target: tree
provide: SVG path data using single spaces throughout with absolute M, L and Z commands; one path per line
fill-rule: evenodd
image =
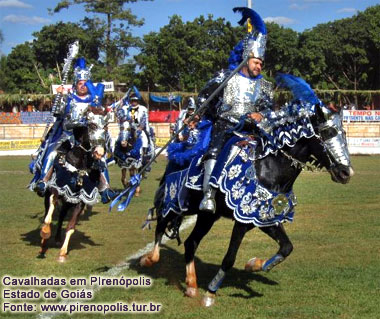
M 285 28 L 275 23 L 266 23 L 268 35 L 267 46 L 265 56 L 265 64 L 264 68 L 266 73 L 269 77 L 274 77 L 276 73 L 280 72 L 285 73 L 291 73 L 295 75 L 300 75 L 298 68 L 299 54 L 298 43 L 299 34 L 295 31 L 289 28 Z
M 7 60 L 7 56 L 3 55 L 1 55 L 0 58 L 0 90 L 5 92 L 6 90 L 7 92 L 8 87 L 7 82 L 8 84 Z
M 359 25 L 360 23 L 366 31 L 366 50 L 368 55 L 368 59 L 370 62 L 370 66 L 368 72 L 368 79 L 367 83 L 369 84 L 368 89 L 380 90 L 380 22 L 380 5 L 376 5 L 368 8 L 363 12 L 359 12 L 357 17 Z
M 96 61 L 99 57 L 99 51 L 100 37 L 92 32 L 81 27 L 77 24 L 73 23 L 68 23 L 58 22 L 56 24 L 45 26 L 38 32 L 32 33 L 35 38 L 32 44 L 37 60 L 43 62 L 44 67 L 53 69 L 57 68 L 58 63 L 63 63 L 65 57 L 66 58 L 69 45 L 79 39 L 79 55 L 85 56 L 89 61 Z
M 133 3 L 139 0 L 109 0 L 105 1 L 91 0 L 61 0 L 51 12 L 56 13 L 73 5 L 83 4 L 87 12 L 105 16 L 104 19 L 97 17 L 92 19 L 86 18 L 82 21 L 85 25 L 90 26 L 97 33 L 102 34 L 103 38 L 100 46 L 100 50 L 105 52 L 105 64 L 109 75 L 115 67 L 128 56 L 128 50 L 132 47 L 138 47 L 140 43 L 139 38 L 132 36 L 132 34 L 130 26 L 139 26 L 143 25 L 143 20 L 139 20 L 134 14 L 133 16 L 131 9 L 124 9 L 124 5 L 128 3 Z M 149 1 L 147 0 L 140 0 L 141 1 Z
M 141 70 L 139 77 L 143 88 L 152 90 L 152 88 L 157 89 L 155 85 L 159 84 L 161 90 L 171 91 L 175 90 L 186 91 L 196 91 L 202 88 L 205 83 L 216 71 L 227 67 L 227 62 L 229 54 L 231 50 L 243 36 L 243 28 L 233 28 L 230 23 L 221 18 L 214 20 L 210 14 L 207 19 L 202 16 L 191 22 L 184 23 L 179 15 L 175 15 L 170 18 L 169 24 L 160 29 L 160 32 L 153 32 L 144 36 L 141 52 L 135 58 Z
M 315 86 L 321 88 L 362 90 L 375 89 L 380 87 L 380 39 L 379 37 L 380 27 L 378 22 L 380 17 L 380 4 L 357 14 L 351 18 L 336 20 L 336 21 L 318 25 L 311 30 L 307 30 L 301 34 L 300 39 L 301 61 L 300 68 L 307 79 Z
M 100 53 L 99 48 L 101 41 L 101 35 L 88 29 L 83 28 L 79 24 L 58 22 L 56 24 L 45 26 L 38 32 L 32 33 L 36 40 L 33 40 L 32 47 L 36 57 L 38 67 L 42 67 L 44 69 L 50 74 L 55 75 L 55 83 L 60 83 L 61 77 L 60 70 L 67 55 L 69 46 L 77 40 L 79 40 L 79 51 L 78 56 L 84 56 L 88 63 L 92 63 L 95 64 L 94 71 L 95 74 L 102 73 L 103 65 L 98 61 Z
M 46 83 L 42 84 L 41 79 L 46 78 L 46 74 L 39 75 L 36 71 L 36 59 L 30 43 L 26 42 L 23 44 L 17 45 L 7 57 L 5 70 L 7 75 L 6 87 L 5 88 L 7 92 L 12 93 L 49 93 L 49 87 Z

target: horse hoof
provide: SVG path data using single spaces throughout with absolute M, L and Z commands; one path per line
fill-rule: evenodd
M 192 287 L 187 287 L 185 293 L 186 296 L 192 298 L 197 297 L 198 295 L 198 288 Z
M 151 261 L 151 260 L 148 256 L 144 255 L 146 256 L 142 256 L 140 260 L 140 266 L 145 267 L 150 267 L 154 264 Z
M 207 292 L 203 298 L 202 301 L 202 305 L 205 307 L 210 307 L 214 305 L 215 303 L 215 296 L 217 296 L 213 293 Z
M 35 258 L 42 259 L 46 258 L 45 253 L 41 252 L 37 255 L 37 257 Z
M 66 262 L 67 258 L 67 255 L 59 255 L 58 260 L 58 262 L 62 263 Z
M 49 239 L 51 235 L 51 231 L 50 224 L 44 224 L 41 229 L 40 234 L 41 238 L 47 240 L 45 239 Z
M 157 262 L 153 261 L 153 260 L 151 256 L 151 253 L 149 253 L 141 257 L 140 262 L 140 266 L 145 267 L 151 267 Z
M 255 258 L 250 259 L 245 266 L 245 270 L 251 272 L 257 272 L 262 271 L 262 267 L 266 260 L 264 260 L 259 258 L 253 257 Z

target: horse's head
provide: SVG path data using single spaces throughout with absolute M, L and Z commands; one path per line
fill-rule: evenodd
M 321 160 L 321 164 L 329 170 L 333 181 L 345 184 L 349 182 L 351 176 L 353 176 L 354 172 L 352 168 L 347 144 L 346 135 L 342 122 L 342 118 L 340 114 L 324 106 L 317 104 L 315 107 L 315 114 L 312 118 L 312 121 L 315 132 L 320 141 L 326 154 Z
M 119 134 L 118 141 L 122 147 L 132 146 L 136 137 L 136 129 L 135 125 L 129 122 L 130 121 L 126 121 L 120 126 L 120 130 Z
M 315 136 L 319 141 L 319 143 L 314 143 L 312 153 L 317 159 L 319 165 L 325 167 L 331 174 L 333 181 L 346 184 L 354 173 L 352 168 L 347 144 L 345 132 L 343 128 L 342 121 L 340 114 L 326 107 L 315 94 L 309 84 L 302 79 L 289 74 L 277 74 L 276 80 L 279 87 L 284 87 L 291 90 L 296 103 L 289 105 L 288 110 L 294 109 L 290 112 L 297 114 L 297 118 L 304 118 L 306 122 L 311 124 L 306 124 L 305 134 L 302 136 L 310 137 Z M 307 120 L 310 116 L 311 123 Z
M 91 148 L 94 149 L 98 146 L 105 147 L 107 130 L 107 127 L 109 119 L 109 114 L 104 112 L 100 110 L 93 109 L 92 108 L 87 115 L 88 129 L 89 140 Z

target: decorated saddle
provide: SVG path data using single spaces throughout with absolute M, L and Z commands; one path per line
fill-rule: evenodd
M 92 170 L 80 170 L 71 165 L 67 161 L 63 162 L 59 159 L 56 159 L 54 163 L 54 168 L 52 176 L 47 185 L 50 189 L 54 189 L 68 202 L 76 204 L 77 203 L 82 202 L 88 205 L 94 205 L 98 202 L 100 198 L 98 186 L 100 178 L 100 174 L 103 168 L 101 167 L 102 163 L 100 162 L 94 164 Z M 98 163 L 99 167 L 95 167 Z
M 292 190 L 287 193 L 279 193 L 268 189 L 260 183 L 256 175 L 255 162 L 271 154 L 275 154 L 285 146 L 293 147 L 301 137 L 310 138 L 316 135 L 308 117 L 312 114 L 311 105 L 300 103 L 294 103 L 276 112 L 271 111 L 266 114 L 265 120 L 258 125 L 260 135 L 254 139 L 244 135 L 232 137 L 224 147 L 218 158 L 210 180 L 211 185 L 224 193 L 227 206 L 231 209 L 236 220 L 245 223 L 252 223 L 256 226 L 261 227 L 276 225 L 287 221 L 292 222 L 294 214 L 294 209 L 297 204 L 296 198 Z M 193 159 L 189 167 L 181 171 L 168 175 L 165 181 L 164 203 L 162 212 L 164 216 L 171 211 L 180 214 L 189 209 L 185 198 L 189 189 L 202 191 L 203 173 L 202 153 Z

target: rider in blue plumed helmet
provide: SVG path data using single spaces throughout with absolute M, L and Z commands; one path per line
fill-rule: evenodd
M 205 115 L 212 119 L 214 123 L 212 136 L 208 151 L 204 157 L 204 166 L 205 170 L 204 174 L 203 187 L 204 196 L 199 207 L 201 211 L 215 212 L 215 202 L 214 197 L 216 190 L 209 182 L 212 173 L 216 163 L 218 155 L 226 142 L 233 135 L 233 131 L 240 126 L 245 131 L 252 131 L 255 122 L 261 121 L 263 117 L 262 111 L 273 108 L 273 91 L 272 84 L 264 79 L 261 74 L 264 57 L 266 42 L 266 28 L 264 23 L 260 16 L 254 11 L 248 8 L 235 8 L 234 11 L 238 11 L 242 13 L 243 17 L 239 22 L 242 26 L 249 18 L 254 27 L 252 31 L 247 34 L 245 38 L 236 45 L 229 58 L 229 70 L 225 70 L 220 72 L 206 84 L 205 88 L 199 94 L 197 104 L 202 104 L 228 76 L 232 70 L 236 69 L 239 64 L 247 57 L 247 63 L 228 82 L 224 90 L 210 103 Z
M 58 152 L 64 152 L 69 150 L 60 146 L 65 142 L 69 141 L 69 145 L 73 146 L 75 142 L 73 132 L 73 128 L 87 126 L 86 114 L 90 107 L 101 107 L 101 103 L 105 86 L 100 83 L 95 87 L 91 81 L 91 66 L 87 68 L 85 58 L 78 58 L 74 66 L 73 85 L 73 91 L 64 97 L 55 112 L 56 121 L 50 130 L 45 140 L 41 145 L 31 168 L 32 173 L 34 173 L 34 177 L 31 182 L 29 188 L 35 191 L 40 195 L 43 196 L 46 190 L 47 184 L 53 172 L 53 164 Z M 57 89 L 57 93 L 63 93 L 63 87 Z M 108 182 L 103 188 L 108 193 Z

